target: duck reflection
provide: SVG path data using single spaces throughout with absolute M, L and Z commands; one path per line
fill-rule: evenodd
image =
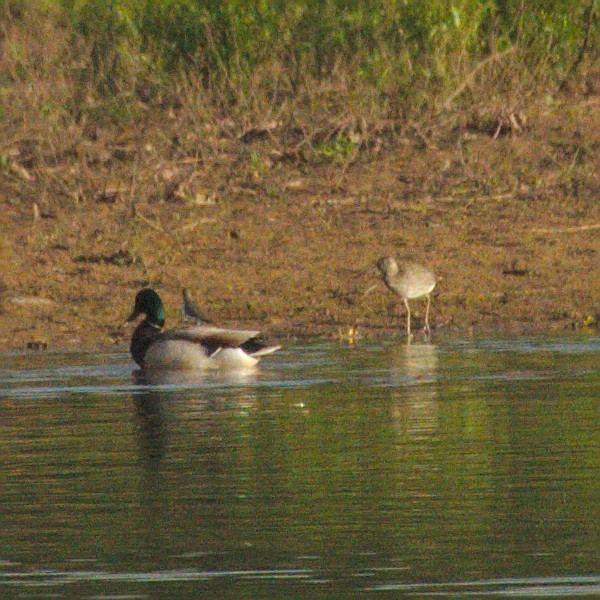
M 438 429 L 439 413 L 438 390 L 437 386 L 439 357 L 437 345 L 429 343 L 418 343 L 401 345 L 390 348 L 390 371 L 392 395 L 396 401 L 393 406 L 393 420 L 398 430 L 412 436 L 430 435 Z
M 249 441 L 247 454 L 244 440 L 252 440 L 256 430 L 255 419 L 243 417 L 260 409 L 255 386 L 251 385 L 258 373 L 252 371 L 220 372 L 216 371 L 185 373 L 136 373 L 134 377 L 137 385 L 132 399 L 138 451 L 138 486 L 143 552 L 164 567 L 164 558 L 172 549 L 173 532 L 179 532 L 186 540 L 190 530 L 194 530 L 200 539 L 225 539 L 229 534 L 230 500 L 228 494 L 231 486 L 245 490 L 246 479 L 238 481 L 231 474 L 231 459 L 252 461 L 253 446 Z
M 247 368 L 245 369 L 219 370 L 163 371 L 148 372 L 141 370 L 137 370 L 133 372 L 134 379 L 137 384 L 150 386 L 155 385 L 174 386 L 181 388 L 198 386 L 199 384 L 214 383 L 246 384 L 253 383 L 257 380 L 258 369 L 254 368 Z
M 219 419 L 197 420 L 199 413 L 231 409 L 244 413 L 255 405 L 256 398 L 251 388 L 245 388 L 257 380 L 257 369 L 244 369 L 227 371 L 220 370 L 183 372 L 146 372 L 139 370 L 133 373 L 135 382 L 141 387 L 133 399 L 138 429 L 139 445 L 142 460 L 148 469 L 155 471 L 159 468 L 161 461 L 167 456 L 169 443 L 169 432 L 172 427 L 172 421 L 183 417 L 187 428 L 198 422 L 203 429 L 208 423 L 217 424 Z M 219 387 L 245 386 L 236 394 L 219 393 Z
M 140 449 L 140 455 L 144 464 L 152 471 L 157 470 L 160 463 L 166 456 L 168 446 L 167 403 L 164 399 L 162 394 L 150 391 L 134 397 L 135 414 L 138 428 L 138 437 Z

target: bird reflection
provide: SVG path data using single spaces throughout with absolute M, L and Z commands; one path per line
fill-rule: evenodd
M 239 394 L 218 393 L 219 386 L 224 385 L 246 386 L 257 381 L 258 369 L 244 369 L 240 370 L 215 370 L 147 372 L 139 370 L 133 372 L 134 380 L 141 388 L 134 398 L 135 414 L 137 420 L 141 458 L 146 466 L 153 471 L 158 470 L 161 462 L 167 455 L 168 450 L 170 414 L 174 410 L 177 416 L 184 412 L 188 422 L 194 422 L 195 416 L 200 412 L 232 408 L 243 413 L 253 406 L 256 400 L 251 387 L 242 389 Z
M 439 360 L 437 345 L 429 343 L 418 343 L 414 344 L 407 344 L 395 346 L 390 349 L 391 359 L 391 374 L 392 378 L 396 383 L 402 380 L 406 383 L 413 384 L 432 382 L 436 380 Z
M 146 466 L 152 471 L 157 470 L 160 463 L 166 456 L 168 445 L 168 432 L 166 414 L 166 403 L 160 393 L 149 391 L 133 398 L 138 427 L 140 450 L 141 457 Z
M 255 381 L 258 373 L 249 371 L 228 372 L 212 370 L 204 372 L 135 373 L 135 391 L 132 399 L 137 436 L 139 473 L 139 503 L 143 522 L 141 547 L 151 560 L 157 557 L 163 561 L 166 552 L 172 551 L 172 531 L 181 527 L 182 509 L 174 510 L 174 504 L 185 505 L 193 498 L 195 515 L 202 515 L 220 538 L 228 535 L 229 502 L 223 490 L 224 482 L 229 482 L 230 457 L 238 453 L 241 436 L 253 430 L 250 419 L 231 418 L 232 414 L 243 416 L 257 410 L 256 386 L 246 384 Z M 199 521 L 195 516 L 188 524 L 194 528 Z
M 134 371 L 133 374 L 136 383 L 143 385 L 162 385 L 182 387 L 196 386 L 200 384 L 213 383 L 248 384 L 256 381 L 258 373 L 258 369 L 254 368 L 244 368 L 246 369 L 216 370 L 210 370 L 168 371 L 160 371 L 148 372 L 141 370 Z
M 439 359 L 437 346 L 430 343 L 419 343 L 396 346 L 390 349 L 390 366 L 391 388 L 395 401 L 393 411 L 393 419 L 398 429 L 412 436 L 430 435 L 437 430 L 439 406 L 438 398 L 437 377 Z

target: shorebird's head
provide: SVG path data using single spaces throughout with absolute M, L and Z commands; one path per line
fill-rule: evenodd
M 379 270 L 384 277 L 392 276 L 398 273 L 398 266 L 394 258 L 390 257 L 382 257 L 377 261 L 376 265 Z

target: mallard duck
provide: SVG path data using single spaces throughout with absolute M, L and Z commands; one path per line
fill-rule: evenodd
M 145 371 L 176 370 L 189 370 L 211 368 L 248 368 L 256 365 L 260 357 L 270 354 L 278 350 L 281 346 L 266 346 L 255 339 L 261 332 L 250 331 L 230 330 L 210 325 L 200 325 L 164 331 L 166 316 L 164 305 L 157 292 L 149 288 L 144 288 L 136 294 L 134 309 L 126 322 L 132 321 L 142 314 L 146 316 L 137 326 L 132 336 L 130 347 L 131 354 L 136 363 Z
M 399 267 L 395 259 L 391 257 L 383 257 L 376 264 L 382 274 L 385 285 L 393 292 L 401 297 L 407 309 L 407 335 L 410 340 L 411 336 L 411 315 L 408 300 L 415 299 L 425 296 L 427 300 L 427 306 L 425 316 L 425 332 L 429 335 L 430 330 L 429 323 L 430 295 L 437 283 L 435 274 L 428 268 L 413 262 L 406 263 Z

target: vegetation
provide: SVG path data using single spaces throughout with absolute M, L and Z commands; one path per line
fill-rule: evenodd
M 356 322 L 398 324 L 398 315 L 363 297 L 362 271 L 385 252 L 409 251 L 434 265 L 445 281 L 435 313 L 439 323 L 462 325 L 497 318 L 576 326 L 595 314 L 593 292 L 588 280 L 596 256 L 592 238 L 598 227 L 598 172 L 599 0 L 0 0 L 0 263 L 7 294 L 64 301 L 71 318 L 63 329 L 85 339 L 99 314 L 129 310 L 133 290 L 147 283 L 158 286 L 171 307 L 177 305 L 181 285 L 193 287 L 200 268 L 209 285 L 202 291 L 217 320 L 270 322 L 275 327 L 323 333 L 352 330 Z M 7 304 L 12 309 L 0 315 L 0 344 L 46 337 L 47 321 L 36 319 L 36 304 Z M 523 295 L 523 282 L 517 277 L 534 277 L 532 296 Z M 536 236 L 554 236 L 558 230 L 569 236 L 541 244 Z M 51 315 L 51 332 L 64 327 Z
M 60 94 L 46 98 L 35 107 L 49 120 L 82 119 L 119 122 L 140 119 L 141 112 L 135 103 L 173 109 L 195 96 L 197 103 L 244 122 L 274 117 L 294 120 L 319 112 L 326 121 L 359 124 L 364 128 L 377 127 L 377 120 L 391 120 L 395 125 L 499 97 L 514 108 L 534 95 L 554 94 L 583 72 L 598 56 L 598 0 L 385 0 L 293 0 L 266 2 L 262 0 L 203 1 L 186 0 L 3 0 L 0 21 L 4 50 L 0 67 L 3 98 L 9 100 L 19 81 L 39 82 L 40 78 L 60 80 Z

